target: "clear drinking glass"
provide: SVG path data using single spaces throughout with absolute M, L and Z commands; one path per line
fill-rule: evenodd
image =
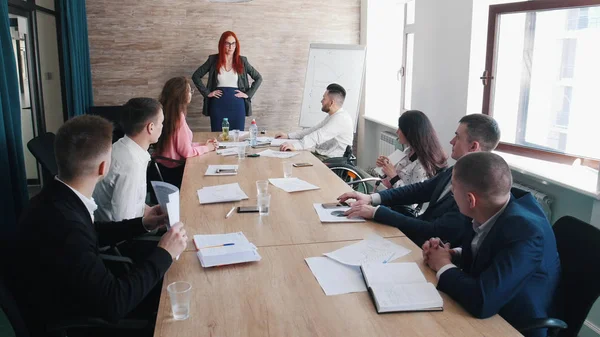
M 239 142 L 239 138 L 240 132 L 239 130 L 231 130 L 230 132 L 231 136 L 232 134 L 233 142 Z
M 267 180 L 258 180 L 260 181 L 256 181 L 257 195 L 257 196 L 263 194 L 267 194 L 268 192 L 269 181 Z
M 284 178 L 291 178 L 292 176 L 293 163 L 291 162 L 286 161 L 284 162 L 283 163 L 283 172 Z
M 192 287 L 190 283 L 180 281 L 169 284 L 167 288 L 171 304 L 174 320 L 184 320 L 189 317 L 191 296 L 191 291 Z
M 259 194 L 257 198 L 258 199 L 258 203 L 259 213 L 261 216 L 264 215 L 269 215 L 270 205 L 271 195 L 267 193 L 263 193 L 265 194 Z
M 238 159 L 243 159 L 245 158 L 246 146 L 244 145 L 242 146 L 238 146 L 237 149 Z

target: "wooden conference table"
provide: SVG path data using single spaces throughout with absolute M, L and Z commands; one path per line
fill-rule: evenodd
M 294 193 L 288 193 L 269 185 L 269 191 L 272 195 L 270 215 L 261 219 L 256 213 L 236 214 L 225 220 L 225 215 L 233 205 L 253 205 L 256 200 L 255 181 L 282 176 L 282 159 L 270 158 L 246 158 L 241 161 L 239 175 L 224 177 L 203 177 L 208 164 L 238 164 L 237 157 L 222 157 L 212 153 L 187 160 L 181 191 L 181 217 L 189 234 L 213 234 L 241 231 L 258 247 L 262 258 L 261 262 L 202 269 L 191 244 L 168 271 L 164 279 L 154 337 L 219 336 L 458 336 L 521 336 L 518 332 L 498 315 L 484 320 L 473 318 L 443 292 L 444 312 L 377 314 L 367 292 L 326 297 L 304 260 L 352 244 L 374 232 L 412 250 L 411 254 L 395 261 L 414 261 L 419 265 L 428 281 L 437 284 L 435 273 L 422 263 L 421 250 L 397 229 L 372 222 L 337 224 L 321 224 L 312 206 L 313 202 L 329 202 L 350 188 L 308 151 L 289 159 L 294 162 L 311 162 L 315 166 L 304 168 L 293 168 L 295 176 L 321 187 L 319 190 Z M 200 187 L 237 182 L 251 199 L 240 202 L 200 206 L 196 192 Z M 192 283 L 192 300 L 189 319 L 182 321 L 173 320 L 166 286 L 175 281 L 186 281 Z M 196 133 L 193 141 L 202 141 L 214 134 Z M 259 152 L 265 149 L 257 149 L 250 152 Z

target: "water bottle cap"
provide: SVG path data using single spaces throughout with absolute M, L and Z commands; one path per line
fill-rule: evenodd
M 228 121 L 228 118 L 223 118 L 223 120 Z
M 254 118 L 251 123 L 252 124 L 256 124 L 256 122 Z

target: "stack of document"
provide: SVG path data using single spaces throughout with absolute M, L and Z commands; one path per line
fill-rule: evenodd
M 226 156 L 230 156 L 237 155 L 238 153 L 237 148 L 229 147 L 224 149 L 218 150 L 215 152 L 219 155 Z
M 203 267 L 208 267 L 241 263 L 248 262 L 260 261 L 261 257 L 259 254 L 255 245 L 249 242 L 241 231 L 236 233 L 210 235 L 194 235 L 193 239 L 197 250 L 197 255 Z
M 228 202 L 239 201 L 244 199 L 248 199 L 248 197 L 243 191 L 237 182 L 231 184 L 219 185 L 215 186 L 205 187 L 197 191 L 198 196 L 200 204 L 208 204 L 213 203 Z
M 299 154 L 298 152 L 277 151 L 274 151 L 270 149 L 257 153 L 261 156 L 264 157 L 269 157 L 280 158 L 285 159 L 293 157 Z
M 299 144 L 299 142 L 298 140 L 288 139 L 284 139 L 278 138 L 280 139 L 273 139 L 271 142 L 271 146 L 278 147 L 285 143 L 298 144 Z
M 287 192 L 294 192 L 312 190 L 319 189 L 319 187 L 297 178 L 272 178 L 268 181 L 275 186 Z
M 204 175 L 211 176 L 232 175 L 237 175 L 238 170 L 239 166 L 237 165 L 209 165 Z

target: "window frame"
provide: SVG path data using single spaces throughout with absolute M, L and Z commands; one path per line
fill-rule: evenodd
M 482 113 L 488 115 L 493 116 L 490 107 L 492 103 L 492 84 L 494 71 L 496 67 L 497 33 L 499 27 L 498 20 L 499 16 L 503 14 L 559 9 L 565 9 L 581 7 L 596 6 L 600 5 L 600 0 L 546 0 L 542 1 L 526 1 L 494 5 L 490 5 L 488 17 L 488 26 L 486 52 L 485 69 L 481 79 L 484 86 L 483 95 Z M 592 158 L 561 153 L 548 149 L 544 150 L 533 146 L 521 145 L 503 142 L 500 142 L 496 150 L 517 155 L 548 161 L 571 165 L 575 160 L 579 159 L 583 165 L 598 169 L 600 163 L 600 159 Z

